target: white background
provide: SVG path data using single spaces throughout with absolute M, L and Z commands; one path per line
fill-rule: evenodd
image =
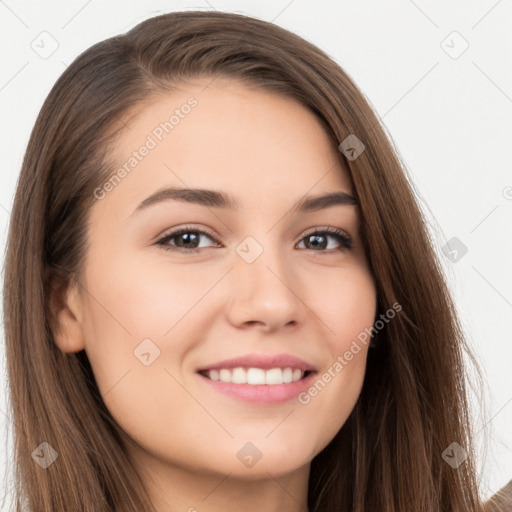
M 86 0 L 31 2 L 0 0 L 0 106 L 1 110 L 0 147 L 2 162 L 0 173 L 0 234 L 4 248 L 14 191 L 26 145 L 39 109 L 56 80 L 77 55 L 96 42 L 126 31 L 147 17 L 178 10 L 217 10 L 243 13 L 273 22 L 298 34 L 320 47 L 340 64 L 362 90 L 386 126 L 411 175 L 443 259 L 464 328 L 486 376 L 489 389 L 486 396 L 487 415 L 482 416 L 476 406 L 473 414 L 480 456 L 478 462 L 483 496 L 487 497 L 512 479 L 512 337 L 510 323 L 512 316 L 512 273 L 511 268 L 512 178 L 512 0 L 470 2 L 454 1 L 309 1 L 302 0 L 266 1 L 104 1 Z M 3 454 L 7 437 L 6 393 L 0 388 L 0 478 L 11 453 Z M 441 247 L 455 235 L 468 247 L 468 252 L 455 264 L 442 254 Z M 53 54 L 44 59 L 33 50 L 43 37 L 47 49 L 59 44 Z M 470 46 L 458 58 L 453 58 L 463 47 L 462 36 Z M 3 335 L 0 368 L 5 376 Z M 492 437 L 485 457 L 485 432 Z

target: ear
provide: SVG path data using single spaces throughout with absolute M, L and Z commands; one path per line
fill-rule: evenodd
M 78 284 L 73 284 L 69 279 L 65 280 L 59 277 L 54 277 L 50 286 L 49 306 L 50 312 L 50 323 L 55 343 L 56 343 L 62 352 L 70 353 L 77 352 L 85 348 L 82 319 L 82 310 L 83 306 Z

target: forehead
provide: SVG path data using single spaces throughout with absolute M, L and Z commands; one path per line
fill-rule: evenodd
M 271 195 L 276 199 L 297 198 L 309 192 L 313 194 L 328 191 L 333 188 L 351 191 L 351 185 L 336 148 L 318 118 L 308 109 L 294 99 L 266 91 L 253 89 L 233 80 L 212 78 L 180 85 L 176 91 L 156 94 L 125 117 L 127 127 L 118 138 L 111 152 L 112 173 L 123 176 L 109 191 L 107 199 L 121 201 L 131 205 L 163 186 L 193 187 L 226 190 L 246 204 L 261 202 L 263 196 Z

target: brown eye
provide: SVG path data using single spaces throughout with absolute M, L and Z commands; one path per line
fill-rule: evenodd
M 215 240 L 212 234 L 196 228 L 185 227 L 174 231 L 166 235 L 157 241 L 157 245 L 162 245 L 165 250 L 182 250 L 190 252 L 196 252 L 201 248 L 205 248 L 199 246 L 202 238 L 207 238 L 211 240 Z M 168 243 L 174 241 L 176 243 Z
M 305 245 L 306 249 L 310 249 L 318 252 L 322 252 L 326 249 L 332 249 L 336 250 L 336 247 L 328 247 L 329 243 L 329 238 L 335 239 L 341 248 L 337 250 L 344 250 L 352 248 L 352 239 L 341 230 L 337 228 L 329 228 L 321 231 L 315 231 L 305 236 L 300 242 L 306 241 Z

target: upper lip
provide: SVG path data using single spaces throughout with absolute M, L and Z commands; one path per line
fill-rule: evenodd
M 250 354 L 229 359 L 214 363 L 197 370 L 200 371 L 211 370 L 216 369 L 216 370 L 240 367 L 251 367 L 264 369 L 281 368 L 285 368 L 290 367 L 294 369 L 299 369 L 309 371 L 316 371 L 315 367 L 311 364 L 293 355 L 284 353 L 274 355 Z

